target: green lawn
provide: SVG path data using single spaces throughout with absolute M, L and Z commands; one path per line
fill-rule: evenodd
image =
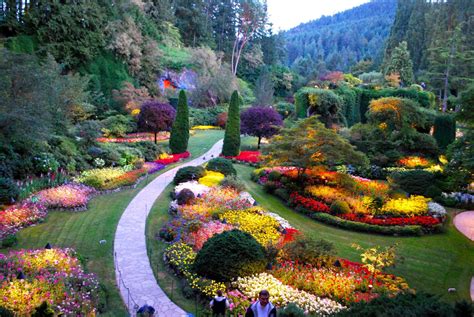
M 403 262 L 398 264 L 391 272 L 406 278 L 410 286 L 418 290 L 442 295 L 446 300 L 453 301 L 461 299 L 470 300 L 469 289 L 471 278 L 474 274 L 474 242 L 469 240 L 456 230 L 450 222 L 447 232 L 443 234 L 429 235 L 421 237 L 391 237 L 378 235 L 358 233 L 340 229 L 317 222 L 293 211 L 284 204 L 279 199 L 264 192 L 263 187 L 251 181 L 250 174 L 253 168 L 241 165 L 235 165 L 240 179 L 244 181 L 248 190 L 263 208 L 277 213 L 286 219 L 295 227 L 309 236 L 316 238 L 324 238 L 334 243 L 340 256 L 355 261 L 360 261 L 359 253 L 351 247 L 351 243 L 357 243 L 365 247 L 377 245 L 385 246 L 398 243 L 398 254 L 403 257 Z M 453 287 L 458 291 L 448 295 L 447 289 Z
M 78 252 L 85 263 L 88 271 L 96 273 L 107 294 L 107 316 L 128 316 L 115 284 L 115 276 L 113 258 L 113 241 L 117 224 L 125 208 L 138 191 L 158 175 L 177 165 L 175 164 L 146 179 L 136 188 L 96 197 L 90 202 L 89 209 L 85 212 L 66 212 L 56 211 L 50 212 L 44 223 L 21 230 L 17 235 L 19 242 L 14 249 L 31 248 L 42 248 L 49 242 L 55 247 L 72 247 Z M 206 152 L 216 142 L 223 137 L 223 131 L 208 130 L 210 131 L 197 131 L 195 135 L 190 138 L 189 150 L 192 154 L 191 158 L 199 156 Z M 105 244 L 99 244 L 99 240 L 107 240 Z M 1 250 L 6 253 L 9 250 Z

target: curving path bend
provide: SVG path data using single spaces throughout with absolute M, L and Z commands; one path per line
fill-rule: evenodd
M 454 224 L 457 229 L 472 241 L 474 241 L 474 211 L 466 211 L 456 215 L 453 221 Z M 471 280 L 470 291 L 471 300 L 474 301 L 474 276 Z
M 223 140 L 220 140 L 205 154 L 191 161 L 174 168 L 157 177 L 136 195 L 124 211 L 118 224 L 115 236 L 114 246 L 116 281 L 119 286 L 122 298 L 131 316 L 135 316 L 136 309 L 146 304 L 155 308 L 157 316 L 174 317 L 189 316 L 186 312 L 172 302 L 156 282 L 147 254 L 145 229 L 147 217 L 154 202 L 172 180 L 178 169 L 187 166 L 199 165 L 209 160 L 213 157 L 218 157 L 221 152 Z

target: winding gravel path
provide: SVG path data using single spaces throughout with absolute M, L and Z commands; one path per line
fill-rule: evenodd
M 118 224 L 115 236 L 114 245 L 116 279 L 119 286 L 121 295 L 131 315 L 135 316 L 137 308 L 146 304 L 155 308 L 156 316 L 171 317 L 187 316 L 188 314 L 170 300 L 156 282 L 147 254 L 145 230 L 147 217 L 155 201 L 172 180 L 178 169 L 187 166 L 194 166 L 199 165 L 209 160 L 213 157 L 218 157 L 221 152 L 223 142 L 221 139 L 204 155 L 170 170 L 157 177 L 137 194 L 126 208 Z

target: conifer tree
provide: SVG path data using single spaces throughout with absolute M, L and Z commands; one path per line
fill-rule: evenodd
M 395 73 L 397 73 L 400 75 L 400 79 L 404 85 L 409 85 L 413 84 L 414 80 L 413 70 L 413 66 L 407 46 L 407 42 L 403 41 L 393 50 L 391 55 L 390 60 L 385 70 L 385 74 L 388 75 Z
M 240 151 L 240 99 L 237 91 L 234 91 L 232 95 L 229 107 L 228 116 L 225 133 L 222 154 L 225 156 L 235 156 L 239 155 Z
M 186 94 L 184 90 L 181 90 L 179 95 L 176 118 L 173 124 L 170 137 L 169 146 L 173 154 L 185 152 L 187 150 L 189 137 L 189 111 L 188 107 Z

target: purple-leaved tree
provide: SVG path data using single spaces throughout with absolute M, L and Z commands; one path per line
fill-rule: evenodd
M 283 123 L 282 117 L 277 111 L 270 107 L 260 106 L 254 106 L 244 111 L 241 115 L 241 132 L 245 134 L 253 136 L 258 137 L 258 149 L 260 149 L 261 138 L 263 137 L 267 138 L 272 136 L 278 132 Z
M 161 131 L 169 131 L 172 125 L 175 118 L 176 112 L 174 108 L 170 105 L 165 103 L 160 103 L 157 101 L 150 100 L 143 103 L 141 107 L 140 112 L 138 116 L 138 127 L 141 131 L 146 132 L 150 132 L 154 133 L 154 137 L 155 145 L 157 142 L 157 133 Z

